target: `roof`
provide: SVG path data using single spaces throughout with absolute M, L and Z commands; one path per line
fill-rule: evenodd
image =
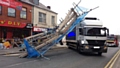
M 40 5 L 33 4 L 35 3 L 30 2 L 30 0 L 19 0 L 22 2 L 32 5 L 41 9 L 46 10 L 53 13 L 57 14 L 57 13 L 51 10 L 41 3 L 38 4 Z
M 103 25 L 102 21 L 98 20 L 85 20 L 82 22 L 80 23 L 83 24 L 85 26 L 103 26 Z

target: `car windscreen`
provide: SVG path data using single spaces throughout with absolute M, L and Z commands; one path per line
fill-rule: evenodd
M 107 40 L 115 40 L 115 38 L 113 37 L 108 37 Z

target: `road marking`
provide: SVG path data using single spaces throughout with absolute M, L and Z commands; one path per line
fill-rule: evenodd
M 120 49 L 112 58 L 107 64 L 104 68 L 112 68 L 116 60 L 120 54 Z
M 115 62 L 120 54 L 120 51 L 118 54 L 112 63 L 111 62 L 110 68 L 112 68 Z
M 3 68 L 7 68 L 19 65 L 27 63 L 34 62 L 38 60 L 33 60 L 31 61 L 30 61 L 18 63 L 11 65 L 6 66 Z

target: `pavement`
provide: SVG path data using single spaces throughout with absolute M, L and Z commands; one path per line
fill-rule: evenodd
M 16 47 L 16 48 L 5 49 L 1 49 L 0 51 L 0 55 L 8 56 L 19 56 L 21 54 L 19 53 L 24 53 L 24 51 L 20 51 L 21 48 Z M 113 66 L 113 68 L 120 68 L 119 63 L 120 65 L 120 55 L 119 55 Z M 62 48 L 63 47 L 64 48 L 68 46 L 64 45 L 57 44 L 50 49 L 51 51 L 51 49 Z M 12 54 L 13 54 L 14 55 L 12 55 Z
M 19 47 L 15 47 L 17 48 L 4 49 L 0 49 L 0 55 L 4 55 L 13 54 L 17 54 L 24 53 L 24 51 L 19 51 L 22 49 Z M 57 44 L 50 49 L 51 51 L 51 49 L 62 48 L 63 46 L 63 48 L 68 46 L 64 45 Z

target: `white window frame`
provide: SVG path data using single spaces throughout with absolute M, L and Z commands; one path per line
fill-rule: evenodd
M 27 8 L 25 8 L 23 7 L 20 13 L 20 18 L 25 19 L 27 19 Z
M 55 16 L 51 16 L 51 24 L 54 26 L 56 26 L 55 20 Z
M 16 15 L 16 10 L 13 8 L 8 7 L 8 16 L 15 17 Z
M 39 12 L 38 17 L 39 15 L 38 19 L 39 23 L 47 24 L 46 23 L 46 14 L 44 13 Z

